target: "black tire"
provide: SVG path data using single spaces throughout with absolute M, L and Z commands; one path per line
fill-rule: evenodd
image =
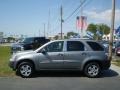
M 23 62 L 21 63 L 20 63 L 16 72 L 17 72 L 17 74 L 24 78 L 28 78 L 32 77 L 32 76 L 34 72 L 34 68 L 32 63 L 28 62 Z
M 101 69 L 98 63 L 94 62 L 89 62 L 91 63 L 86 64 L 84 68 L 84 74 L 88 77 L 92 78 L 99 77 L 101 70 Z

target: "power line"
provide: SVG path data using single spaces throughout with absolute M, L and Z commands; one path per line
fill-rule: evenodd
M 79 8 L 82 8 L 80 7 L 84 5 L 83 4 L 88 0 L 85 0 L 82 2 L 81 3 L 69 16 L 63 21 L 65 22 L 73 16 Z M 53 29 L 52 30 L 51 32 L 50 30 L 50 33 L 57 29 L 61 27 L 59 25 L 57 26 Z
M 87 3 L 83 5 L 83 7 L 87 7 L 85 6 L 91 2 L 91 0 L 88 0 L 88 2 L 85 2 Z M 81 12 L 79 10 L 76 15 L 77 15 Z M 84 13 L 84 12 L 83 11 L 83 13 Z
M 85 0 L 82 2 L 81 3 L 69 16 L 64 20 L 64 22 L 68 20 L 70 17 L 71 19 L 71 15 L 72 17 L 74 13 L 80 8 L 81 8 L 81 6 L 88 0 Z

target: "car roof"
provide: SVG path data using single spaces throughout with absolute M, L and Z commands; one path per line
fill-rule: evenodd
M 84 41 L 82 42 L 86 41 L 84 42 L 88 41 L 97 42 L 95 40 L 85 39 L 64 39 L 60 40 L 53 40 L 53 42 L 56 41 Z

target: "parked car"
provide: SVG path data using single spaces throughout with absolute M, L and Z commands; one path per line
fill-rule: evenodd
M 100 41 L 100 42 L 104 47 L 107 53 L 109 50 L 109 41 Z M 115 53 L 115 49 L 116 41 L 113 41 L 113 43 L 112 52 Z
M 22 41 L 12 44 L 11 49 L 12 54 L 13 53 L 19 51 L 28 50 L 32 50 L 36 49 L 46 43 L 50 41 L 51 40 L 44 38 L 46 37 L 30 37 L 26 38 Z
M 118 56 L 120 56 L 120 41 L 117 41 L 115 47 L 115 54 Z
M 70 40 L 58 40 L 49 42 L 45 44 L 36 50 L 34 51 L 26 51 L 17 53 L 12 56 L 9 64 L 12 69 L 16 71 L 16 73 L 23 77 L 27 78 L 32 76 L 35 71 L 46 70 L 78 70 L 83 71 L 86 76 L 91 77 L 96 77 L 100 75 L 101 71 L 109 68 L 110 66 L 110 60 L 108 60 L 108 56 L 107 56 L 103 47 L 100 43 L 90 40 L 77 40 L 72 39 Z

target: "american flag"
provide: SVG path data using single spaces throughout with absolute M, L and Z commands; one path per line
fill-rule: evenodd
M 87 28 L 87 17 L 85 16 L 77 16 L 76 21 L 76 28 L 79 30 L 83 30 Z

